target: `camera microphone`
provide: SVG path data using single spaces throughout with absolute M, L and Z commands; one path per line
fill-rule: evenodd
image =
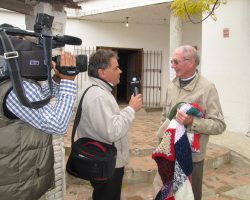
M 79 38 L 67 35 L 57 35 L 53 37 L 53 41 L 54 39 L 55 41 L 64 45 L 66 44 L 71 45 L 80 45 L 82 44 L 82 40 Z
M 138 77 L 134 76 L 131 78 L 130 87 L 131 85 L 131 89 L 133 92 L 134 96 L 138 95 L 140 92 L 140 88 L 139 90 L 140 86 L 140 79 Z

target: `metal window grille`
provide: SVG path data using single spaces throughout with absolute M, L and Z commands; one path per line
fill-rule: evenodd
M 162 59 L 162 51 L 144 51 L 143 56 L 144 61 L 143 64 L 143 102 L 145 107 L 160 107 L 161 91 L 161 79 Z

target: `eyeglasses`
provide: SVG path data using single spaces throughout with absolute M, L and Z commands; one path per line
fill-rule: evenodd
M 187 61 L 185 60 L 189 60 L 190 59 L 186 59 L 186 58 L 182 60 L 172 59 L 171 58 L 170 63 L 173 64 L 177 65 L 181 63 L 182 62 Z

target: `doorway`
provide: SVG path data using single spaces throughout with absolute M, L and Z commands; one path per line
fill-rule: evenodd
M 142 91 L 142 64 L 143 49 L 120 48 L 112 47 L 104 47 L 100 46 L 96 48 L 99 49 L 108 49 L 112 50 L 116 52 L 119 58 L 118 62 L 121 70 L 122 70 L 122 73 L 120 77 L 120 82 L 115 88 L 112 92 L 116 99 L 119 105 L 120 104 L 126 104 L 129 102 L 132 92 L 130 87 L 130 83 L 131 79 L 133 76 L 137 76 L 141 81 L 140 91 Z

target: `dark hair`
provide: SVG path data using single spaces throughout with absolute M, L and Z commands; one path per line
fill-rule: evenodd
M 88 68 L 88 75 L 94 77 L 99 77 L 98 73 L 98 69 L 105 69 L 109 67 L 110 66 L 110 62 L 111 58 L 119 59 L 118 58 L 117 54 L 114 51 L 110 50 L 100 49 L 98 50 L 90 56 Z

